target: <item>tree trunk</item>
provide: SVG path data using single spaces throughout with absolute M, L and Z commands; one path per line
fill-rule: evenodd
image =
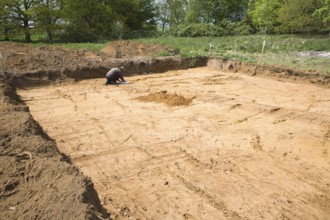
M 5 41 L 9 41 L 9 29 L 7 28 L 4 29 L 4 34 L 5 38 L 4 39 Z
M 50 41 L 54 40 L 53 39 L 53 35 L 51 30 L 49 29 L 46 30 L 47 34 L 47 39 Z
M 24 28 L 25 40 L 27 43 L 31 42 L 31 38 L 30 31 L 29 27 L 28 20 L 24 20 L 23 25 L 24 23 Z

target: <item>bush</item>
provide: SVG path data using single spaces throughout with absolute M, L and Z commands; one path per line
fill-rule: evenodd
M 248 35 L 254 33 L 254 29 L 248 24 L 244 22 L 241 22 L 231 23 L 225 20 L 218 25 L 201 23 L 183 24 L 181 24 L 171 28 L 169 34 L 173 36 L 182 37 L 203 37 L 207 36 L 212 37 L 218 37 L 228 35 Z
M 209 36 L 213 37 L 218 36 L 222 36 L 226 34 L 226 31 L 222 28 L 215 25 L 210 24 L 198 23 L 195 23 L 191 24 L 181 24 L 174 27 L 170 30 L 170 35 L 174 36 L 183 37 L 200 37 Z
M 244 22 L 237 22 L 232 24 L 231 33 L 234 35 L 249 35 L 254 33 L 255 32 L 253 28 L 248 24 Z
M 124 33 L 124 22 L 119 20 L 117 21 L 116 21 L 112 24 L 111 29 L 113 34 L 117 39 L 121 39 Z
M 60 37 L 60 40 L 64 42 L 72 42 L 76 43 L 87 42 L 91 42 L 96 41 L 97 37 L 93 32 L 94 31 L 90 30 L 86 27 L 79 26 L 75 25 L 70 25 L 65 28 L 65 30 Z
M 143 29 L 141 30 L 129 30 L 124 33 L 123 38 L 128 39 L 144 38 L 159 37 L 160 35 L 160 34 L 157 30 L 151 29 Z

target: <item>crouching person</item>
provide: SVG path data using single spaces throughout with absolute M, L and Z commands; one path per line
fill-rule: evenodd
M 124 78 L 124 69 L 126 69 L 122 66 L 118 68 L 113 68 L 109 70 L 106 74 L 106 81 L 105 85 L 113 84 L 117 84 L 118 81 L 122 83 L 124 83 L 126 82 Z

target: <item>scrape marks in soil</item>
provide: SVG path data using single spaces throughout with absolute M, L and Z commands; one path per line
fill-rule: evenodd
M 209 68 L 197 68 L 184 71 L 174 71 L 162 74 L 127 77 L 131 84 L 116 86 L 103 86 L 104 79 L 83 81 L 78 83 L 61 87 L 38 88 L 28 91 L 20 91 L 20 95 L 29 104 L 32 114 L 50 136 L 55 139 L 60 150 L 71 157 L 72 162 L 91 178 L 102 202 L 115 219 L 258 219 L 286 218 L 297 219 L 310 218 L 325 219 L 330 218 L 328 202 L 330 176 L 329 139 L 329 129 L 330 119 L 328 98 L 330 94 L 329 90 L 309 85 L 281 82 L 249 76 L 237 73 L 225 73 Z M 190 103 L 183 105 L 167 105 L 166 101 L 177 96 L 188 99 Z M 140 102 L 137 97 L 147 97 Z

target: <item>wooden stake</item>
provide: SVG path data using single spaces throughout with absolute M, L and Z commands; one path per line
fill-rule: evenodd
M 263 59 L 264 51 L 266 43 L 266 41 L 264 38 L 262 49 L 262 51 L 259 63 L 261 64 Z

